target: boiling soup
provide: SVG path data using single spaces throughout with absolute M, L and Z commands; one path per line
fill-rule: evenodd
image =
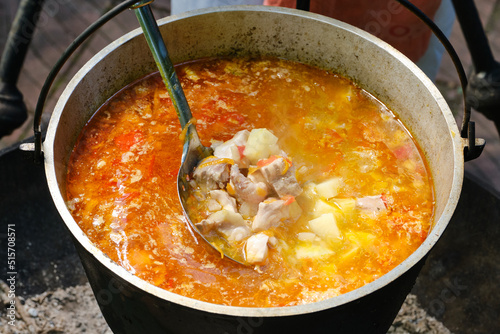
M 369 283 L 388 272 L 415 251 L 427 236 L 433 216 L 433 189 L 427 165 L 410 134 L 392 112 L 375 98 L 349 80 L 331 72 L 294 62 L 270 58 L 232 58 L 228 59 L 202 59 L 177 66 L 177 72 L 191 108 L 202 143 L 218 148 L 226 154 L 212 159 L 225 159 L 228 177 L 192 201 L 191 208 L 197 211 L 199 224 L 215 214 L 226 217 L 237 215 L 238 224 L 250 232 L 236 241 L 240 251 L 251 257 L 250 266 L 241 265 L 225 258 L 197 235 L 186 222 L 177 194 L 176 179 L 182 152 L 181 129 L 171 101 L 159 75 L 152 74 L 124 88 L 103 105 L 84 128 L 70 157 L 67 178 L 67 205 L 76 221 L 92 242 L 113 260 L 135 275 L 159 287 L 181 295 L 213 303 L 236 306 L 267 307 L 296 305 L 318 301 L 345 293 Z M 265 191 L 258 190 L 259 202 L 279 209 L 279 220 L 271 214 L 261 215 L 259 224 L 253 226 L 260 206 L 243 198 L 241 184 L 261 184 Z M 264 176 L 265 169 L 276 164 L 277 178 L 292 180 L 293 186 L 284 190 Z M 195 178 L 194 189 L 202 190 L 203 182 Z M 208 228 L 219 236 L 223 232 Z

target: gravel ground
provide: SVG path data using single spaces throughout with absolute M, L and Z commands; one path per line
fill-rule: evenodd
M 99 309 L 96 301 L 88 284 L 45 292 L 28 298 L 16 297 L 16 317 L 15 326 L 9 325 L 6 311 L 9 301 L 7 294 L 10 288 L 1 280 L 0 299 L 4 307 L 0 310 L 0 332 L 7 334 L 78 334 L 83 333 L 112 334 Z M 451 333 L 444 325 L 429 315 L 419 306 L 415 295 L 410 293 L 388 333 L 397 334 L 431 333 L 440 334 L 447 334 Z
M 7 334 L 75 334 L 79 333 L 112 334 L 101 313 L 89 285 L 83 285 L 50 291 L 28 298 L 16 297 L 16 317 L 15 326 L 9 325 L 7 315 L 3 307 L 0 315 L 0 332 Z M 5 292 L 8 288 L 3 281 L 0 281 L 2 285 L 1 299 L 3 304 L 9 303 Z

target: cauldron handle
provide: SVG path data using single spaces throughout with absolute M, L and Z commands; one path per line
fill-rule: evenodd
M 42 139 L 41 119 L 45 102 L 52 84 L 62 67 L 77 48 L 91 35 L 98 29 L 107 22 L 125 10 L 130 8 L 140 1 L 138 0 L 127 0 L 119 4 L 110 10 L 94 22 L 77 37 L 67 48 L 51 70 L 45 81 L 40 93 L 35 110 L 34 119 L 34 148 L 30 145 L 23 149 L 30 150 L 34 150 L 34 159 L 35 163 L 40 164 L 43 162 Z
M 406 0 L 395 0 L 419 18 L 423 23 L 427 25 L 436 36 L 449 54 L 453 62 L 459 77 L 463 93 L 464 107 L 464 111 L 460 133 L 462 138 L 467 141 L 464 145 L 464 161 L 472 160 L 478 157 L 482 152 L 485 145 L 485 140 L 480 138 L 475 138 L 475 123 L 470 120 L 471 110 L 471 106 L 468 99 L 466 97 L 467 85 L 468 87 L 467 77 L 461 62 L 455 50 L 448 39 L 436 24 L 424 13 L 417 7 L 408 1 Z M 309 10 L 310 0 L 297 0 L 296 8 L 308 11 Z
M 464 111 L 460 133 L 462 138 L 467 142 L 464 145 L 464 161 L 472 160 L 479 157 L 485 145 L 485 139 L 475 137 L 475 123 L 470 120 L 471 110 L 471 106 L 466 97 L 466 92 L 468 83 L 466 74 L 459 57 L 448 39 L 437 25 L 425 14 L 418 8 L 407 0 L 396 0 L 420 19 L 423 23 L 427 25 L 442 44 L 449 55 L 453 63 L 458 74 L 462 89 L 463 95 Z

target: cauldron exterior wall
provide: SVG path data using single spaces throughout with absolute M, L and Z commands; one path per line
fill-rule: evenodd
M 156 287 L 136 277 L 112 261 L 89 240 L 72 217 L 64 201 L 65 193 L 66 165 L 78 134 L 100 104 L 128 83 L 155 70 L 155 65 L 140 31 L 134 31 L 115 41 L 95 56 L 78 72 L 62 94 L 52 115 L 43 148 L 47 181 L 56 207 L 73 237 L 96 298 L 107 321 L 115 333 L 268 333 L 272 331 L 323 333 L 384 333 L 389 327 L 414 283 L 425 258 L 445 229 L 457 204 L 463 177 L 463 144 L 452 114 L 440 93 L 428 78 L 410 61 L 390 46 L 367 33 L 338 21 L 314 14 L 285 8 L 250 6 L 230 6 L 214 9 L 202 10 L 160 20 L 160 28 L 174 63 L 205 57 L 243 54 L 276 56 L 318 66 L 347 76 L 369 91 L 396 112 L 421 146 L 428 161 L 434 181 L 436 209 L 432 229 L 424 243 L 407 259 L 391 271 L 373 282 L 346 294 L 315 303 L 282 308 L 239 308 L 205 303 L 174 294 Z
M 354 301 L 334 308 L 308 314 L 289 316 L 252 317 L 217 314 L 206 315 L 207 313 L 173 303 L 150 294 L 145 294 L 143 290 L 129 284 L 120 277 L 107 270 L 95 257 L 75 242 L 77 250 L 99 306 L 107 322 L 115 333 L 126 334 L 162 333 L 183 334 L 244 334 L 309 333 L 382 334 L 387 332 L 405 299 L 413 286 L 426 258 L 421 260 L 397 279 L 380 289 Z

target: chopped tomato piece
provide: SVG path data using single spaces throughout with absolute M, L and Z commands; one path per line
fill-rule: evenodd
M 335 172 L 339 165 L 344 159 L 344 156 L 342 152 L 338 151 L 335 151 L 329 154 L 329 158 L 331 162 L 325 169 L 324 172 L 328 173 L 329 174 L 333 172 Z
M 384 193 L 382 193 L 381 196 L 381 198 L 387 208 L 388 205 L 387 204 L 387 195 Z
M 257 163 L 257 165 L 258 167 L 262 167 L 266 166 L 270 164 L 277 159 L 278 159 L 278 156 L 274 155 L 266 159 L 260 159 Z
M 338 132 L 332 129 L 327 129 L 326 133 L 329 141 L 332 143 L 337 143 L 343 141 L 344 139 Z
M 216 101 L 211 100 L 205 103 L 201 106 L 201 111 L 202 109 L 203 114 L 207 115 L 209 113 L 213 113 L 214 110 L 216 105 Z
M 147 171 L 147 178 L 151 178 L 152 177 L 155 163 L 155 155 L 152 155 Z
M 242 125 L 245 121 L 245 117 L 239 114 L 235 113 L 230 113 L 226 118 L 224 121 L 226 122 L 224 123 L 231 123 L 237 125 Z
M 292 204 L 294 201 L 295 203 L 295 197 L 290 195 L 286 195 L 281 198 L 284 202 L 285 207 L 286 206 Z
M 334 145 L 343 141 L 344 139 L 339 133 L 332 129 L 326 129 L 322 137 L 319 142 L 320 147 L 326 148 L 331 147 L 329 148 L 334 147 Z
M 119 135 L 113 139 L 117 145 L 118 145 L 121 150 L 125 152 L 130 150 L 131 147 L 135 144 L 141 141 L 143 135 L 141 130 L 135 130 Z
M 263 167 L 268 165 L 272 163 L 274 161 L 279 158 L 283 158 L 288 164 L 290 166 L 292 165 L 292 161 L 290 159 L 280 156 L 272 155 L 274 156 L 271 156 L 267 159 L 262 159 L 257 162 L 257 166 L 259 167 Z
M 398 160 L 405 160 L 409 158 L 411 156 L 412 152 L 412 147 L 410 143 L 403 145 L 394 150 L 393 153 Z
M 239 146 L 237 146 L 238 151 L 240 156 L 240 159 L 243 159 L 244 157 L 244 153 L 243 153 L 245 149 L 245 146 L 243 145 Z
M 175 286 L 175 281 L 171 278 L 167 278 L 165 282 L 164 281 L 164 286 L 168 288 L 174 288 Z

